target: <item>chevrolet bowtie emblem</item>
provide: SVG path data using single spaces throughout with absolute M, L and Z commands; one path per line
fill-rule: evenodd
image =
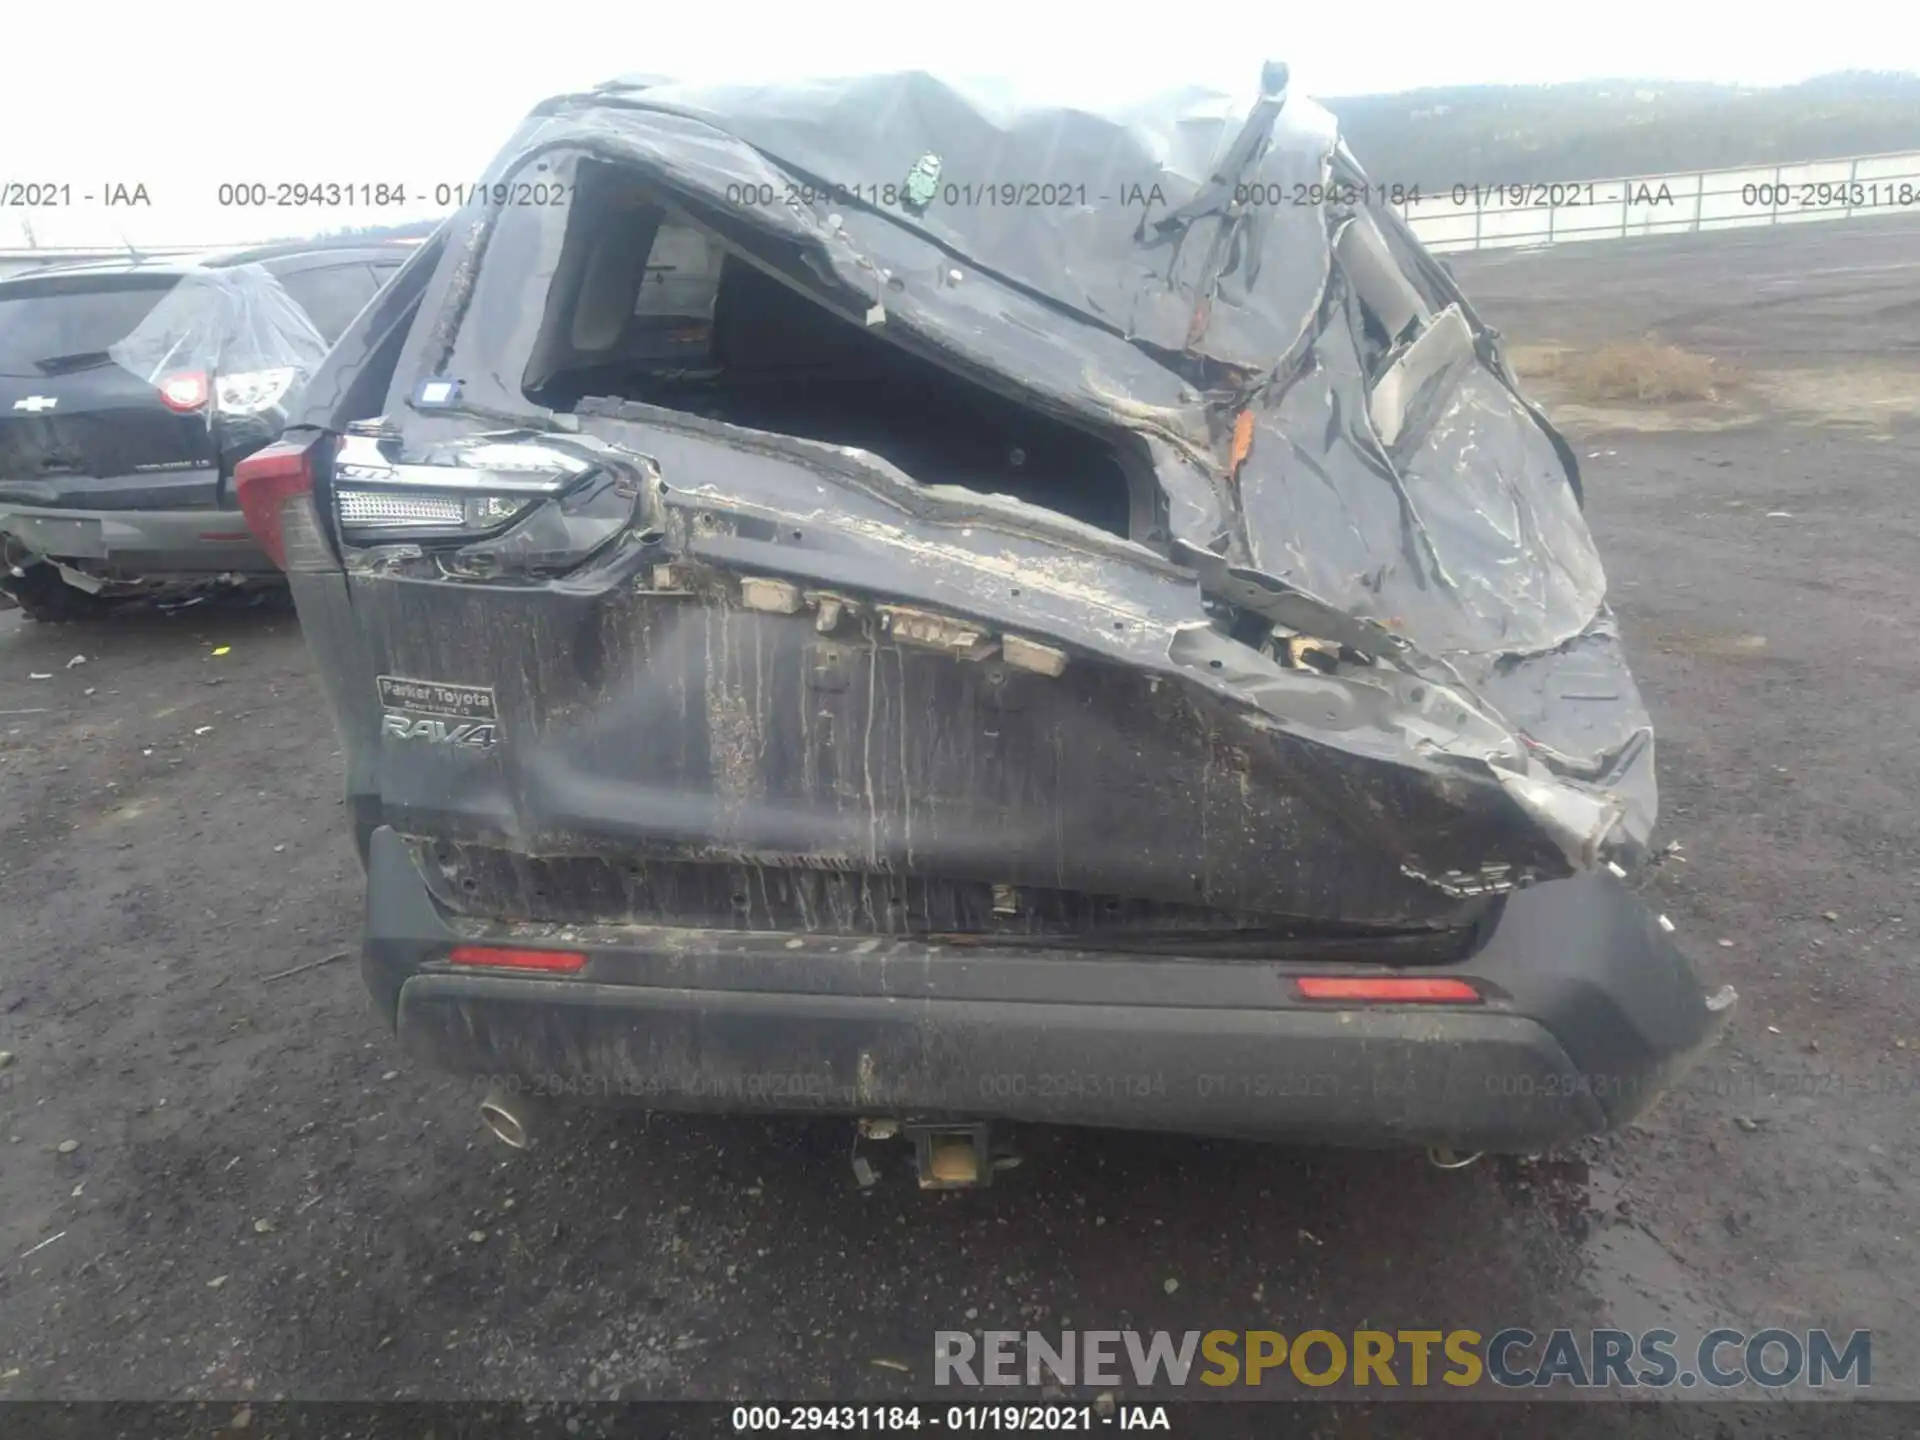
M 16 410 L 22 410 L 34 413 L 54 408 L 58 403 L 57 397 L 52 397 L 33 395 L 15 401 L 12 408 Z

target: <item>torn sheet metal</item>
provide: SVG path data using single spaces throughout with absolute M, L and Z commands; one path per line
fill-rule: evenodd
M 1170 664 L 1297 736 L 1326 691 L 1393 721 L 1366 727 L 1366 750 L 1497 790 L 1575 869 L 1642 851 L 1656 816 L 1650 726 L 1614 633 L 1569 447 L 1515 389 L 1493 335 L 1396 215 L 1374 205 L 1330 118 L 1270 68 L 1248 102 L 1192 91 L 1111 114 L 1016 105 L 917 73 L 768 88 L 617 84 L 547 102 L 521 128 L 487 178 L 573 185 L 585 167 L 614 163 L 763 271 L 888 341 L 1099 434 L 1152 470 L 1160 520 L 1118 540 L 1033 517 L 1008 522 L 1038 542 L 1133 565 L 1169 558 L 1199 578 L 1189 618 L 1128 634 Z M 459 385 L 462 416 L 541 428 L 553 419 L 526 397 L 517 358 L 532 355 L 567 230 L 567 206 L 495 206 L 482 197 L 457 219 L 401 373 Z M 1351 659 L 1335 677 L 1273 660 L 1242 634 L 1246 617 L 1328 642 Z M 1113 652 L 1115 638 L 1027 619 L 1020 630 L 1060 654 Z M 665 416 L 652 456 L 700 475 L 705 441 Z M 774 437 L 761 435 L 712 483 L 745 502 Z M 928 599 L 942 575 L 934 565 L 902 597 Z M 979 541 L 954 547 L 953 566 L 982 563 Z M 779 514 L 782 478 L 769 474 L 764 513 Z M 1358 732 L 1329 735 L 1314 740 L 1353 750 Z M 843 585 L 848 577 L 794 572 L 794 579 Z

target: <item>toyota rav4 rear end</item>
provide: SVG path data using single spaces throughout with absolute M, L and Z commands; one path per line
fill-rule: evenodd
M 364 970 L 378 1009 L 409 1049 L 449 1069 L 658 1107 L 813 1111 L 933 1122 L 1000 1118 L 1345 1143 L 1537 1150 L 1637 1114 L 1713 1034 L 1733 995 L 1711 996 L 1629 886 L 1655 824 L 1652 732 L 1619 644 L 1566 443 L 1517 391 L 1496 339 L 1340 146 L 1332 121 L 1269 67 L 1250 107 L 1192 94 L 1107 119 L 1080 110 L 1003 108 L 919 74 L 750 91 L 618 83 L 542 105 L 457 214 L 346 335 L 308 391 L 305 422 L 240 468 L 241 505 L 285 568 L 342 737 L 368 883 Z

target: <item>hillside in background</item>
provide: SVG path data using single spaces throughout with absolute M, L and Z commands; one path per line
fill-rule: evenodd
M 1712 169 L 1920 149 L 1920 74 L 1847 71 L 1780 88 L 1623 80 L 1540 86 L 1470 86 L 1322 100 L 1337 115 L 1349 145 L 1371 179 L 1444 188 L 1456 182 L 1487 184 L 1574 181 Z

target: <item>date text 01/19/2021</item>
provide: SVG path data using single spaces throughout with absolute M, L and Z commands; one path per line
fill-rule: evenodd
M 437 209 L 459 208 L 477 200 L 495 208 L 561 206 L 571 199 L 572 184 L 556 181 L 440 182 L 427 187 L 391 181 L 310 180 L 306 181 L 251 181 L 223 182 L 216 187 L 215 203 L 222 208 L 318 208 L 387 209 L 430 204 Z
M 726 186 L 725 197 L 728 204 L 753 207 L 833 205 L 855 203 L 883 207 L 970 209 L 1027 208 L 1150 207 L 1169 203 L 1168 194 L 1159 183 L 1111 183 L 1095 186 L 1073 180 L 948 180 L 919 191 L 897 181 L 878 183 L 736 183 Z M 1236 207 L 1402 205 L 1418 203 L 1423 196 L 1419 185 L 1349 182 L 1301 183 L 1237 183 L 1233 188 L 1233 203 Z
M 1107 1430 L 1171 1432 L 1172 1427 L 1165 1405 L 1117 1405 L 1105 1398 L 1091 1405 L 999 1405 L 983 1403 L 924 1405 L 915 1403 L 843 1405 L 736 1405 L 730 1416 L 733 1433 L 854 1432 L 914 1432 L 923 1429 L 954 1432 L 1081 1432 Z
M 980 182 L 950 180 L 919 192 L 898 181 L 867 183 L 735 183 L 725 186 L 726 203 L 745 207 L 802 206 L 849 204 L 926 208 L 937 204 L 949 208 L 1076 208 L 1112 203 L 1146 205 L 1163 198 L 1158 186 L 1119 185 L 1112 195 L 1069 180 Z

